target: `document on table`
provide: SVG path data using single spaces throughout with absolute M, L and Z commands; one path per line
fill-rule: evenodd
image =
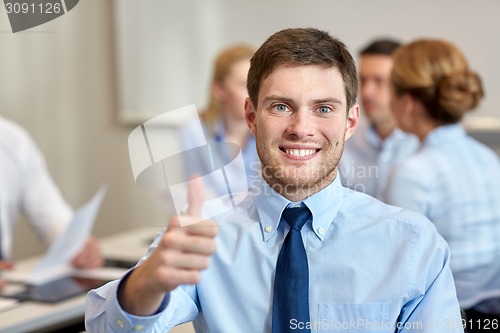
M 25 287 L 21 285 L 17 284 L 6 284 L 0 291 L 0 312 L 13 308 L 21 304 L 20 303 L 17 299 L 15 299 L 9 298 L 9 295 L 13 295 L 25 289 Z
M 0 298 L 0 312 L 10 309 L 19 305 L 19 301 L 18 301 L 14 299 Z
M 27 277 L 25 282 L 33 285 L 42 284 L 54 278 L 63 276 L 65 274 L 69 273 L 72 269 L 70 264 L 72 259 L 84 245 L 90 234 L 103 199 L 106 192 L 106 187 L 102 185 L 95 195 L 89 201 L 76 211 L 73 218 L 62 234 L 52 244 L 42 259 L 32 272 Z

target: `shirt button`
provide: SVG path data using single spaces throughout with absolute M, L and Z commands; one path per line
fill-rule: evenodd
M 272 231 L 272 227 L 270 226 L 266 226 L 265 228 L 265 232 L 268 233 L 270 233 Z
M 141 325 L 138 325 L 134 327 L 134 330 L 136 331 L 140 331 L 145 327 Z
M 118 319 L 117 322 L 118 326 L 120 326 L 122 328 L 126 327 L 125 326 L 125 324 L 122 320 Z
M 325 230 L 323 227 L 319 227 L 318 229 L 318 233 L 320 234 L 324 234 Z

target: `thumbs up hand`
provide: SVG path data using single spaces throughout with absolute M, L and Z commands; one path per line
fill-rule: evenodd
M 204 189 L 201 177 L 188 181 L 188 207 L 186 214 L 172 218 L 166 231 L 159 242 L 157 247 L 146 260 L 131 273 L 127 280 L 122 283 L 118 292 L 119 301 L 123 309 L 131 314 L 140 315 L 150 315 L 156 312 L 163 299 L 165 292 L 171 291 L 181 284 L 195 284 L 199 281 L 201 272 L 209 266 L 210 259 L 215 250 L 215 243 L 214 239 L 218 231 L 217 225 L 213 221 L 207 220 L 202 220 L 202 210 L 204 195 Z

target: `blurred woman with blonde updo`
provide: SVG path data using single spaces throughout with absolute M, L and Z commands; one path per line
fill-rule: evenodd
M 451 266 L 455 279 L 457 293 L 461 306 L 471 318 L 500 318 L 500 165 L 498 157 L 492 150 L 468 136 L 459 122 L 466 113 L 475 109 L 484 94 L 480 77 L 469 68 L 466 58 L 457 47 L 446 41 L 421 39 L 406 45 L 397 50 L 394 56 L 394 65 L 391 76 L 393 91 L 391 105 L 400 128 L 417 136 L 422 144 L 417 153 L 403 162 L 392 171 L 384 196 L 386 202 L 424 214 L 431 220 L 450 246 Z

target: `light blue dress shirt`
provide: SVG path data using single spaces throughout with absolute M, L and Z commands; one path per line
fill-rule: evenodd
M 380 199 L 390 171 L 396 164 L 402 161 L 415 152 L 419 145 L 418 139 L 414 136 L 406 133 L 397 128 L 386 138 L 382 141 L 372 126 L 365 124 L 357 128 L 353 136 L 346 141 L 344 151 L 339 166 L 339 172 L 343 185 L 350 188 L 370 195 Z
M 228 181 L 233 181 L 246 182 L 245 188 L 248 188 L 260 173 L 260 162 L 258 158 L 254 136 L 249 133 L 248 139 L 243 148 L 235 145 L 225 142 L 225 131 L 223 122 L 220 120 L 215 123 L 215 129 L 212 133 L 205 124 L 202 124 L 202 132 L 198 128 L 199 120 L 195 119 L 186 123 L 180 130 L 180 134 L 181 146 L 184 151 L 188 152 L 191 148 L 207 144 L 209 145 L 208 156 L 198 152 L 189 153 L 184 153 L 183 156 L 186 179 L 193 174 L 206 175 L 219 169 L 224 168 L 226 182 L 216 179 L 205 179 L 205 184 L 214 196 L 220 196 L 228 193 Z M 235 159 L 240 150 L 243 159 L 243 163 L 238 163 Z M 239 185 L 233 187 L 243 191 L 243 187 Z
M 312 221 L 308 221 L 301 231 L 308 257 L 310 280 L 310 323 L 290 322 L 291 331 L 301 325 L 311 325 L 313 332 L 461 332 L 460 313 L 452 276 L 448 263 L 449 253 L 447 244 L 425 217 L 406 210 L 386 205 L 367 195 L 344 188 L 338 178 L 328 187 L 303 201 L 312 212 Z M 86 309 L 87 332 L 135 332 L 136 328 L 148 332 L 163 332 L 180 323 L 192 321 L 197 332 L 218 333 L 258 333 L 271 332 L 273 282 L 278 254 L 289 228 L 285 222 L 280 223 L 281 212 L 290 202 L 270 188 L 261 178 L 258 185 L 253 189 L 244 204 L 216 218 L 221 230 L 216 238 L 217 250 L 208 269 L 203 272 L 198 285 L 183 285 L 166 295 L 163 304 L 156 315 L 144 317 L 133 316 L 123 311 L 117 300 L 117 289 L 120 281 L 114 281 L 88 294 Z M 204 207 L 205 213 L 218 207 Z M 150 250 L 154 250 L 158 237 Z
M 388 203 L 403 207 L 425 215 L 433 222 L 440 233 L 448 242 L 451 254 L 450 265 L 454 275 L 460 305 L 464 308 L 469 308 L 486 299 L 500 297 L 500 163 L 497 155 L 487 147 L 468 136 L 460 125 L 448 125 L 439 127 L 428 134 L 417 154 L 404 161 L 394 169 L 389 181 L 385 198 Z

